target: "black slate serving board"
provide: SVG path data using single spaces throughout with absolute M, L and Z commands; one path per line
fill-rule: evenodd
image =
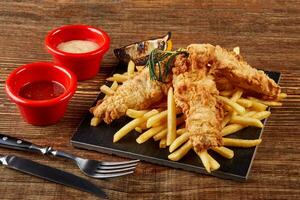
M 191 150 L 184 158 L 179 161 L 175 162 L 168 159 L 169 151 L 168 153 L 168 148 L 162 149 L 159 148 L 159 142 L 155 142 L 153 138 L 142 144 L 136 143 L 136 139 L 140 134 L 134 131 L 129 134 L 116 143 L 113 143 L 113 134 L 119 130 L 123 126 L 131 120 L 129 117 L 123 117 L 115 121 L 109 125 L 102 123 L 96 127 L 90 127 L 90 121 L 93 116 L 88 112 L 85 116 L 76 130 L 71 140 L 72 145 L 79 148 L 87 149 L 134 159 L 138 159 L 152 163 L 199 173 L 208 174 L 203 166 L 199 157 Z M 238 181 L 245 181 L 249 174 L 253 159 L 254 159 L 256 151 L 258 147 L 248 148 L 236 148 L 230 147 L 234 152 L 235 154 L 233 159 L 226 159 L 214 152 L 209 150 L 210 155 L 216 159 L 220 164 L 220 168 L 216 171 L 212 172 L 211 175 L 226 179 L 230 179 Z M 256 139 L 262 137 L 263 129 L 252 127 L 248 127 L 227 137 L 246 139 Z M 274 81 L 278 83 L 280 78 L 280 72 L 266 72 Z M 117 67 L 115 72 L 124 72 L 127 67 L 120 63 Z M 103 94 L 100 94 L 97 99 L 103 98 Z M 262 121 L 265 125 L 266 120 Z

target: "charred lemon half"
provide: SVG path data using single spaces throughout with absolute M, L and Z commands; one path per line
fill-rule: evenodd
M 133 60 L 136 65 L 145 65 L 148 59 L 149 54 L 152 50 L 157 49 L 165 51 L 172 51 L 171 33 L 172 32 L 168 32 L 167 34 L 159 38 L 156 38 L 138 42 L 127 45 L 120 48 L 114 49 L 114 53 L 116 57 L 120 60 L 125 62 L 129 62 L 129 60 Z

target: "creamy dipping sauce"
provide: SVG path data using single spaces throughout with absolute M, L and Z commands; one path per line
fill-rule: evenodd
M 86 40 L 71 40 L 69 41 L 60 43 L 57 47 L 59 50 L 70 53 L 85 53 L 93 51 L 99 48 L 99 45 L 95 42 L 90 41 Z

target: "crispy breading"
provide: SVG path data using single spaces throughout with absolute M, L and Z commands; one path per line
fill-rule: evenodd
M 139 110 L 146 109 L 153 104 L 159 102 L 165 95 L 167 90 L 168 84 L 164 84 L 158 81 L 154 81 L 150 80 L 148 68 L 144 68 L 142 72 L 131 79 L 127 80 L 120 86 L 117 89 L 113 95 L 111 95 L 104 99 L 99 101 L 97 105 L 90 109 L 94 116 L 104 120 L 108 124 L 126 114 L 128 108 L 135 109 Z
M 197 62 L 194 54 L 190 54 L 189 58 L 185 58 L 183 55 L 176 57 L 175 66 L 173 69 L 173 79 L 174 95 L 177 106 L 181 107 L 183 112 L 186 116 L 186 127 L 190 133 L 190 139 L 193 145 L 194 149 L 198 152 L 211 147 L 222 146 L 221 123 L 223 116 L 223 112 L 222 108 L 216 99 L 218 92 L 217 88 L 212 76 L 208 75 L 207 74 L 206 66 L 201 63 Z
M 153 104 L 161 102 L 165 96 L 169 87 L 173 84 L 174 90 L 174 95 L 176 106 L 181 108 L 186 118 L 186 127 L 190 133 L 190 139 L 193 145 L 194 149 L 198 152 L 212 147 L 221 146 L 223 143 L 221 132 L 223 115 L 223 106 L 216 98 L 219 94 L 218 89 L 227 90 L 233 89 L 234 86 L 260 94 L 263 98 L 272 99 L 277 98 L 280 92 L 280 87 L 262 71 L 253 68 L 243 60 L 241 56 L 220 47 L 207 44 L 192 44 L 187 47 L 188 57 L 182 53 L 176 57 L 172 73 L 168 78 L 167 83 L 163 83 L 158 81 L 150 80 L 148 68 L 144 68 L 138 75 L 126 81 L 110 96 L 100 101 L 91 111 L 98 118 L 103 119 L 106 123 L 110 123 L 114 120 L 124 115 L 129 108 L 140 110 L 149 108 Z M 163 62 L 160 67 L 165 67 Z
M 217 45 L 215 48 L 213 45 L 207 44 L 193 44 L 188 46 L 188 51 L 193 53 L 197 55 L 197 59 L 196 59 L 198 63 L 207 64 L 210 69 L 210 73 L 216 78 L 226 78 L 231 84 L 256 93 L 261 94 L 263 98 L 270 99 L 276 99 L 280 93 L 280 87 L 262 71 L 251 67 L 248 63 L 244 61 L 242 57 Z

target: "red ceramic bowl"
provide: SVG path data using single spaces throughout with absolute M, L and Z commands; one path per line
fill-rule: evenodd
M 59 121 L 63 116 L 66 110 L 68 102 L 75 92 L 77 84 L 77 80 L 75 74 L 69 70 L 52 63 L 44 62 L 37 62 L 22 66 L 14 70 L 8 77 L 6 81 L 5 88 L 6 91 L 11 100 L 15 103 L 19 109 L 21 114 L 26 121 L 31 124 L 36 125 L 48 125 L 53 124 Z M 54 81 L 59 83 L 65 88 L 64 92 L 58 97 L 46 100 L 31 100 L 23 98 L 19 94 L 21 88 L 25 85 L 37 81 Z
M 45 43 L 47 51 L 52 54 L 54 62 L 62 66 L 70 68 L 76 75 L 79 80 L 83 80 L 90 79 L 95 76 L 96 76 L 99 70 L 102 59 L 104 54 L 108 51 L 110 42 L 109 36 L 104 31 L 90 26 L 84 25 L 66 25 L 53 30 L 46 35 Z M 77 54 L 78 53 L 70 53 L 59 50 L 57 47 L 60 43 L 69 41 L 71 40 L 87 40 L 95 42 L 99 45 L 99 48 L 95 50 L 90 52 Z

